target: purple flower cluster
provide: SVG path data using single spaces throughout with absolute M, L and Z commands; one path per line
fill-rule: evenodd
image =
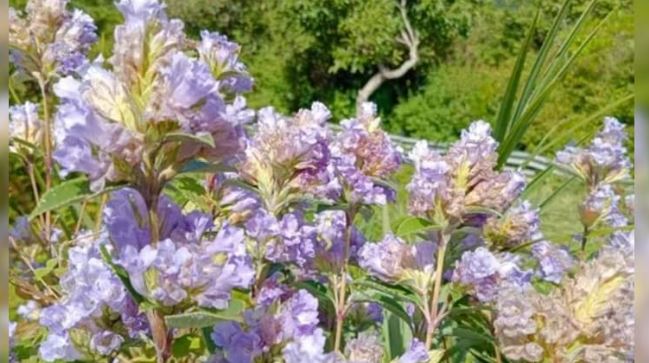
M 141 179 L 151 178 L 147 165 L 159 165 L 154 161 L 142 159 L 146 157 L 161 157 L 147 149 L 155 146 L 159 153 L 176 153 L 176 158 L 161 165 L 158 173 L 171 172 L 196 155 L 217 162 L 228 160 L 243 147 L 243 124 L 252 119 L 254 113 L 246 108 L 245 99 L 237 93 L 233 98 L 226 83 L 231 82 L 214 78 L 209 65 L 200 59 L 191 58 L 182 52 L 184 41 L 183 24 L 179 20 L 167 20 L 163 5 L 154 0 L 140 1 L 123 0 L 117 4 L 126 21 L 115 29 L 114 53 L 110 60 L 112 71 L 104 68 L 101 59 L 90 65 L 80 74 L 80 80 L 69 77 L 61 79 L 54 87 L 55 93 L 62 100 L 55 119 L 57 146 L 54 157 L 61 166 L 61 171 L 64 176 L 71 172 L 80 172 L 89 175 L 94 190 L 101 189 L 106 181 L 127 181 L 136 182 Z M 246 78 L 248 73 L 238 68 L 240 72 L 230 71 L 228 77 Z M 190 136 L 170 138 L 170 133 L 185 134 Z M 198 51 L 203 53 L 212 51 L 205 45 Z M 161 146 L 152 145 L 150 141 L 161 144 Z
M 13 62 L 29 74 L 33 72 L 40 73 L 43 77 L 48 77 L 50 72 L 55 72 L 61 75 L 70 75 L 83 69 L 88 63 L 86 56 L 89 49 L 97 41 L 96 28 L 92 18 L 82 11 L 77 9 L 70 11 L 66 9 L 68 0 L 32 0 L 28 2 L 24 16 L 11 8 L 9 14 L 10 24 L 9 33 Z
M 628 218 L 622 213 L 620 197 L 610 184 L 600 184 L 588 195 L 581 207 L 582 223 L 590 228 L 599 224 L 603 224 L 615 228 L 625 227 L 628 223 Z
M 523 270 L 520 266 L 520 258 L 515 255 L 507 253 L 503 253 L 496 255 L 492 253 L 484 247 L 479 247 L 473 251 L 465 252 L 457 262 L 453 273 L 452 280 L 457 283 L 470 287 L 477 299 L 483 302 L 488 302 L 493 300 L 497 295 L 499 290 L 506 286 L 511 286 L 522 290 L 531 287 L 530 283 L 532 272 L 527 270 Z
M 384 180 L 394 173 L 400 166 L 402 162 L 402 151 L 392 143 L 389 137 L 379 126 L 380 120 L 377 115 L 376 105 L 372 103 L 362 103 L 356 118 L 341 121 L 342 130 L 332 143 L 331 148 L 336 172 L 345 191 L 345 197 L 350 203 L 371 204 L 384 204 L 395 199 L 395 191 L 386 185 L 377 181 Z
M 540 241 L 542 242 L 535 243 L 532 248 L 532 255 L 537 259 L 539 268 L 538 273 L 542 279 L 558 284 L 560 283 L 566 272 L 568 270 L 574 266 L 575 262 L 568 249 L 557 245 L 547 241 Z
M 347 218 L 344 211 L 336 210 L 319 212 L 315 218 L 315 229 L 317 234 L 316 253 L 317 263 L 321 264 L 321 268 L 327 266 L 324 270 L 331 270 L 336 271 L 346 263 L 346 257 L 353 261 L 358 261 L 360 250 L 365 243 L 365 239 L 361 232 L 352 225 L 350 235 L 350 242 L 348 256 L 345 256 L 345 231 L 348 225 Z
M 323 332 L 318 326 L 318 300 L 303 289 L 290 294 L 282 287 L 283 292 L 280 299 L 276 301 L 274 307 L 259 306 L 254 310 L 246 311 L 245 325 L 234 322 L 226 322 L 215 325 L 212 335 L 213 342 L 223 351 L 211 361 L 226 363 L 246 363 L 251 362 L 257 357 L 269 352 L 272 348 L 288 342 L 284 348 L 284 356 L 287 362 L 302 362 L 305 357 L 310 357 L 314 359 L 324 358 L 324 337 Z M 271 287 L 274 291 L 279 287 L 275 284 Z
M 313 223 L 308 222 L 300 212 L 296 211 L 284 214 L 279 220 L 261 208 L 246 221 L 245 226 L 247 235 L 256 242 L 260 251 L 264 251 L 264 258 L 272 262 L 288 263 L 296 267 L 295 274 L 302 277 L 314 276 L 317 270 L 334 271 L 340 268 L 345 261 L 344 250 L 345 229 L 348 225 L 344 211 L 324 211 L 315 215 Z M 357 229 L 352 227 L 351 232 L 349 258 L 356 260 L 358 251 L 364 242 L 363 236 Z
M 573 146 L 569 146 L 565 149 L 557 153 L 557 161 L 563 164 L 571 165 L 587 183 L 590 187 L 594 187 L 601 183 L 612 183 L 627 177 L 631 164 L 627 156 L 627 149 L 623 146 L 628 137 L 624 129 L 624 125 L 620 123 L 617 119 L 607 116 L 604 120 L 604 127 L 595 137 L 587 148 L 580 148 Z
M 225 35 L 203 31 L 201 33 L 201 41 L 198 47 L 199 56 L 202 61 L 209 66 L 212 73 L 219 83 L 219 89 L 223 92 L 228 92 L 234 94 L 239 94 L 252 90 L 253 82 L 252 78 L 247 73 L 246 67 L 239 59 L 240 46 L 232 41 L 231 43 Z
M 105 225 L 110 234 L 110 238 L 116 248 L 116 262 L 126 269 L 134 288 L 142 295 L 157 301 L 166 306 L 173 306 L 191 299 L 200 306 L 223 309 L 229 305 L 231 289 L 249 287 L 255 277 L 252 262 L 246 251 L 244 230 L 223 224 L 214 238 L 209 238 L 208 233 L 214 228 L 212 218 L 202 213 L 194 212 L 184 216 L 177 206 L 164 197 L 160 200 L 157 211 L 160 240 L 152 240 L 149 214 L 142 198 L 135 190 L 123 189 L 113 194 L 105 212 Z
M 257 130 L 247 146 L 245 159 L 240 166 L 240 170 L 245 180 L 257 187 L 262 200 L 269 211 L 276 215 L 281 211 L 296 193 L 304 193 L 332 199 L 339 195 L 340 187 L 334 176 L 330 166 L 331 153 L 329 147 L 330 133 L 325 124 L 330 117 L 330 112 L 323 104 L 316 102 L 308 109 L 302 109 L 290 119 L 276 113 L 271 107 L 259 110 L 257 121 Z
M 540 228 L 539 208 L 533 208 L 529 201 L 524 201 L 509 209 L 503 217 L 499 218 L 495 216 L 489 217 L 484 227 L 484 233 L 488 244 L 497 248 L 513 248 L 529 242 L 539 240 L 543 238 Z
M 445 218 L 462 218 L 471 213 L 471 208 L 488 208 L 503 212 L 518 197 L 525 185 L 525 178 L 521 173 L 509 171 L 495 172 L 497 142 L 490 136 L 491 128 L 485 121 L 475 121 L 468 129 L 463 131 L 460 140 L 451 146 L 447 154 L 443 156 L 429 148 L 425 141 L 418 142 L 409 155 L 415 166 L 415 173 L 407 188 L 410 194 L 410 212 L 419 216 L 437 216 Z
M 46 361 L 81 359 L 86 351 L 100 355 L 107 355 L 118 349 L 128 336 L 124 337 L 111 327 L 121 319 L 127 329 L 129 336 L 134 337 L 146 332 L 147 326 L 143 321 L 143 316 L 139 314 L 137 308 L 133 309 L 133 302 L 126 292 L 120 280 L 104 262 L 99 252 L 99 246 L 107 243 L 107 234 L 103 231 L 98 237 L 88 234 L 80 235 L 77 240 L 77 246 L 69 249 L 68 269 L 59 282 L 65 297 L 58 302 L 45 308 L 40 312 L 40 323 L 48 329 L 49 334 L 40 347 L 40 357 Z M 74 331 L 76 339 L 72 339 L 70 335 Z
M 395 282 L 405 280 L 411 277 L 413 273 L 422 273 L 430 278 L 433 273 L 435 262 L 434 257 L 436 249 L 436 245 L 431 242 L 420 242 L 415 245 L 409 245 L 399 238 L 392 235 L 386 235 L 382 241 L 378 243 L 367 243 L 359 250 L 359 264 L 363 268 L 371 275 L 381 280 L 388 282 Z

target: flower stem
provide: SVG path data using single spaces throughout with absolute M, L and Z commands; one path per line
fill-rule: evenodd
M 158 310 L 152 310 L 146 313 L 151 330 L 152 335 L 156 350 L 156 359 L 157 363 L 165 363 L 170 356 L 171 341 L 171 337 L 165 323 L 163 314 Z
M 339 286 L 339 290 L 336 301 L 336 322 L 334 340 L 334 351 L 339 352 L 341 347 L 344 320 L 346 312 L 346 282 L 347 266 L 349 259 L 349 253 L 351 241 L 351 234 L 353 225 L 353 221 L 357 211 L 356 205 L 350 205 L 349 209 L 346 212 L 346 224 L 344 234 L 344 243 L 343 262 L 341 268 Z
M 157 363 L 165 363 L 171 355 L 171 345 L 172 337 L 169 330 L 166 325 L 163 312 L 158 309 L 154 309 L 146 313 L 155 346 L 156 352 L 156 359 Z M 157 213 L 159 198 L 159 192 L 156 187 L 152 187 L 153 192 L 148 196 L 149 220 L 151 235 L 151 244 L 157 244 L 160 238 L 160 225 Z
M 49 109 L 47 84 L 40 75 L 38 78 L 38 83 L 41 91 L 43 112 L 44 130 L 43 140 L 44 146 L 45 178 L 45 192 L 50 190 L 52 182 L 52 148 L 51 123 Z M 47 211 L 45 214 L 45 235 L 48 243 L 51 237 L 51 212 Z
M 438 310 L 439 298 L 443 276 L 443 270 L 445 257 L 448 241 L 447 237 L 444 233 L 440 233 L 439 246 L 437 257 L 436 265 L 435 278 L 430 308 L 430 318 L 427 322 L 425 345 L 428 350 L 432 342 L 432 337 L 438 323 Z

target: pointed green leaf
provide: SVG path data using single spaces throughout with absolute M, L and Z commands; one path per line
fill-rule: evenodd
M 53 211 L 86 200 L 90 200 L 105 193 L 112 191 L 122 186 L 115 186 L 107 187 L 99 192 L 92 192 L 89 188 L 89 181 L 84 177 L 71 179 L 58 184 L 42 195 L 37 205 L 29 216 L 30 220 L 40 215 L 49 211 Z
M 168 326 L 172 328 L 184 329 L 193 328 L 202 328 L 211 327 L 220 322 L 225 321 L 233 321 L 242 322 L 243 320 L 241 314 L 245 307 L 244 303 L 240 300 L 232 299 L 227 309 L 221 310 L 202 310 L 179 314 L 166 316 L 165 320 Z
M 192 142 L 202 144 L 209 147 L 214 148 L 215 146 L 213 137 L 210 133 L 206 132 L 199 132 L 195 134 L 192 134 L 180 132 L 172 132 L 165 135 L 165 142 L 172 142 L 176 141 L 183 142 Z
M 500 142 L 504 141 L 505 136 L 511 125 L 511 114 L 516 98 L 518 88 L 528 53 L 531 47 L 533 36 L 536 30 L 536 25 L 540 16 L 540 10 L 537 12 L 526 39 L 522 46 L 511 75 L 509 79 L 505 94 L 502 101 L 496 120 L 494 135 L 495 139 Z
M 422 218 L 416 217 L 406 217 L 399 223 L 395 229 L 395 235 L 399 237 L 404 237 L 409 236 L 427 231 L 438 229 L 439 227 Z

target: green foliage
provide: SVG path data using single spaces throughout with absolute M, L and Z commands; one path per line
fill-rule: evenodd
M 473 119 L 495 120 L 498 112 L 499 96 L 505 93 L 507 80 L 514 66 L 517 52 L 523 42 L 537 8 L 532 2 L 501 1 L 490 3 L 483 8 L 484 12 L 472 21 L 473 26 L 467 39 L 458 41 L 454 47 L 455 55 L 429 73 L 424 84 L 401 99 L 394 112 L 385 117 L 391 130 L 429 139 L 446 141 L 456 138 L 459 131 Z M 587 117 L 615 100 L 623 99 L 633 93 L 633 14 L 630 2 L 598 1 L 584 25 L 584 30 L 575 40 L 577 44 L 582 42 L 590 30 L 608 14 L 608 18 L 590 43 L 577 58 L 560 84 L 546 100 L 548 106 L 541 110 L 523 138 L 521 147 L 527 150 L 538 144 L 553 126 L 562 121 L 569 123 L 573 120 Z M 541 3 L 542 15 L 533 38 L 533 50 L 527 59 L 534 59 L 562 2 L 557 0 Z M 591 135 L 601 124 L 601 116 L 577 129 L 543 153 L 551 153 L 568 141 L 577 141 Z M 633 125 L 633 111 L 631 98 L 606 111 L 629 125 Z M 568 9 L 563 23 L 573 25 L 589 1 L 575 1 Z M 564 40 L 570 28 L 566 26 L 557 36 Z
M 470 65 L 443 64 L 429 74 L 425 85 L 421 90 L 412 92 L 396 106 L 393 113 L 384 117 L 386 121 L 386 128 L 393 133 L 409 135 L 418 138 L 423 138 L 440 142 L 448 142 L 456 139 L 459 132 L 473 120 L 482 119 L 487 119 L 497 111 L 497 101 L 493 95 L 501 93 L 502 79 L 506 78 L 505 70 L 497 70 L 498 74 L 488 67 L 476 64 Z

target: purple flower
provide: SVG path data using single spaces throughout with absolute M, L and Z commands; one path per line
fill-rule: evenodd
M 77 238 L 77 246 L 71 248 L 68 252 L 68 271 L 60 278 L 60 286 L 65 297 L 58 302 L 43 309 L 40 315 L 40 323 L 49 330 L 49 335 L 45 342 L 41 345 L 40 352 L 42 359 L 50 361 L 56 359 L 72 360 L 81 358 L 73 343 L 69 339 L 68 332 L 72 329 L 83 329 L 95 334 L 99 333 L 97 324 L 93 321 L 107 312 L 116 313 L 122 311 L 130 300 L 119 278 L 115 276 L 111 268 L 105 264 L 99 252 L 99 245 L 106 242 L 106 236 L 103 232 L 96 241 L 92 235 L 82 235 Z M 107 341 L 102 338 L 91 344 L 90 349 L 100 354 L 104 355 L 120 346 L 123 338 L 116 336 L 112 333 L 105 333 L 102 335 L 110 334 L 111 338 Z M 109 343 L 109 346 L 100 344 L 100 342 Z
M 462 163 L 468 163 L 469 168 L 473 174 L 479 174 L 479 172 L 488 172 L 495 167 L 496 156 L 495 152 L 498 144 L 491 136 L 491 128 L 489 124 L 481 119 L 472 123 L 467 130 L 462 130 L 460 140 L 451 146 L 446 157 L 449 161 L 453 161 L 458 165 Z
M 380 119 L 376 116 L 376 105 L 372 103 L 365 103 L 361 107 L 356 118 L 345 120 L 341 122 L 343 129 L 336 137 L 331 146 L 337 176 L 351 199 L 350 202 L 368 204 L 384 204 L 394 199 L 394 190 L 384 184 L 377 183 L 377 180 L 385 179 L 397 171 L 402 162 L 401 150 L 392 143 L 388 135 L 379 128 Z
M 271 261 L 276 262 L 288 262 L 293 263 L 299 267 L 304 272 L 309 272 L 312 268 L 313 261 L 316 255 L 316 236 L 315 229 L 311 226 L 305 223 L 304 217 L 298 212 L 285 214 L 279 222 L 279 236 L 266 245 L 266 258 Z
M 30 0 L 27 5 L 25 18 L 21 17 L 11 8 L 10 13 L 10 42 L 12 46 L 11 57 L 16 66 L 30 76 L 35 72 L 42 73 L 54 70 L 60 75 L 64 76 L 78 72 L 88 63 L 86 54 L 97 39 L 97 28 L 92 19 L 82 11 L 76 9 L 70 12 L 66 8 L 67 1 L 57 0 Z
M 538 260 L 539 266 L 539 274 L 544 280 L 559 284 L 564 276 L 566 271 L 574 265 L 574 260 L 567 249 L 556 245 L 547 241 L 542 241 L 534 244 L 532 248 L 532 255 Z
M 296 293 L 282 305 L 279 317 L 282 326 L 283 333 L 286 338 L 297 338 L 313 334 L 318 324 L 318 300 L 305 290 L 300 290 Z
M 70 77 L 61 79 L 54 87 L 55 93 L 62 101 L 55 117 L 55 134 L 57 142 L 57 147 L 54 153 L 54 158 L 62 166 L 61 173 L 63 177 L 72 172 L 82 172 L 89 176 L 93 190 L 100 190 L 107 180 L 116 181 L 126 176 L 116 169 L 111 158 L 111 154 L 131 165 L 138 163 L 140 159 L 141 142 L 128 130 L 120 124 L 107 122 L 101 115 L 102 113 L 109 117 L 116 117 L 114 107 L 119 107 L 111 102 L 119 103 L 119 95 L 117 100 L 110 95 L 108 100 L 104 100 L 104 95 L 96 91 L 90 91 L 94 82 L 113 82 L 112 76 L 107 72 L 93 66 L 84 79 L 80 82 Z M 92 107 L 93 102 L 101 106 L 97 110 Z M 101 87 L 113 87 L 108 84 Z M 86 97 L 90 102 L 85 102 Z
M 607 116 L 604 120 L 604 127 L 595 137 L 589 146 L 582 148 L 571 146 L 557 153 L 557 161 L 564 164 L 571 165 L 583 179 L 587 182 L 590 187 L 594 187 L 601 183 L 612 183 L 628 177 L 628 174 L 631 164 L 627 156 L 627 149 L 623 146 L 628 137 L 624 129 L 624 125 L 620 123 L 617 119 Z
M 90 347 L 95 351 L 104 356 L 108 355 L 113 352 L 117 350 L 121 346 L 125 339 L 121 336 L 109 331 L 102 331 L 93 335 L 90 342 Z
M 406 351 L 397 361 L 397 363 L 424 363 L 428 362 L 429 358 L 429 354 L 424 344 L 415 338 L 414 337 Z
M 265 280 L 264 281 L 256 297 L 256 305 L 260 307 L 267 307 L 276 302 L 281 302 L 285 300 L 289 297 L 291 292 L 287 286 L 278 282 L 278 278 L 277 274 L 275 274 Z
M 443 156 L 428 147 L 427 142 L 419 142 L 413 147 L 410 156 L 415 166 L 415 172 L 407 188 L 410 194 L 409 209 L 413 214 L 429 218 L 447 218 L 484 220 L 476 217 L 471 208 L 487 208 L 503 211 L 509 207 L 525 187 L 525 177 L 518 172 L 506 171 L 498 174 L 495 170 L 497 156 L 495 150 L 498 144 L 490 135 L 491 130 L 489 125 L 483 121 L 476 121 L 466 130 L 462 132 L 461 139 L 450 147 L 447 154 Z
M 58 334 L 51 334 L 51 332 L 40 345 L 39 350 L 39 354 L 40 358 L 47 362 L 53 362 L 57 360 L 70 361 L 74 361 L 82 358 L 81 354 L 75 349 L 68 333 Z
M 420 141 L 415 144 L 409 155 L 415 166 L 416 171 L 412 178 L 411 182 L 406 187 L 410 195 L 409 204 L 409 208 L 412 213 L 416 215 L 424 215 L 428 212 L 434 210 L 436 200 L 445 200 L 450 199 L 450 182 L 449 175 L 450 167 L 439 154 L 429 149 L 426 141 Z
M 244 179 L 258 188 L 262 199 L 271 213 L 278 214 L 281 208 L 285 206 L 286 200 L 296 193 L 306 193 L 329 199 L 337 194 L 337 185 L 330 167 L 330 151 L 328 145 L 329 137 L 326 122 L 331 114 L 322 103 L 315 102 L 310 109 L 302 109 L 290 119 L 278 114 L 271 108 L 261 109 L 258 113 L 258 127 L 245 152 L 246 156 L 239 168 Z M 267 195 L 273 188 L 286 189 L 290 191 L 282 201 Z
M 615 249 L 622 251 L 623 254 L 633 256 L 634 252 L 635 242 L 635 235 L 634 231 L 625 232 L 617 231 L 612 233 L 608 240 L 608 246 Z
M 157 71 L 168 59 L 170 53 L 177 49 L 181 49 L 185 39 L 182 22 L 176 19 L 168 20 L 164 10 L 165 5 L 156 0 L 121 0 L 117 5 L 125 20 L 124 24 L 119 25 L 115 28 L 113 54 L 110 60 L 115 72 L 122 81 L 129 85 L 133 85 L 140 81 L 139 75 L 151 71 Z
M 126 245 L 130 245 L 139 250 L 151 242 L 148 207 L 147 207 L 144 200 L 138 192 L 129 188 L 124 188 L 112 193 L 111 197 L 103 211 L 103 222 L 109 234 L 112 241 L 120 252 Z
M 504 216 L 500 218 L 494 216 L 489 217 L 484 227 L 484 233 L 489 243 L 500 248 L 512 248 L 531 241 L 541 239 L 542 235 L 540 228 L 539 208 L 533 208 L 529 201 L 525 201 L 512 208 L 510 208 Z
M 178 120 L 183 130 L 187 132 L 212 138 L 214 142 L 214 148 L 204 146 L 199 143 L 185 143 L 179 157 L 184 159 L 196 154 L 219 161 L 240 151 L 244 144 L 244 137 L 243 124 L 251 118 L 252 111 L 246 109 L 245 100 L 240 97 L 235 99 L 234 105 L 227 105 L 217 92 L 217 82 L 212 76 L 207 64 L 201 61 L 190 58 L 180 52 L 175 52 L 170 57 L 169 65 L 161 68 L 162 82 L 157 97 L 163 100 L 155 117 L 159 120 Z
M 407 273 L 414 271 L 424 272 L 427 276 L 432 275 L 434 263 L 434 258 L 437 247 L 434 243 L 425 241 L 411 246 L 407 245 L 403 240 L 392 235 L 386 235 L 382 241 L 378 243 L 367 243 L 359 250 L 359 265 L 371 275 L 387 282 L 394 282 L 405 278 Z
M 121 0 L 116 5 L 119 11 L 121 12 L 125 19 L 126 23 L 147 23 L 156 20 L 162 20 L 166 19 L 166 15 L 164 11 L 166 5 L 156 0 Z
M 345 231 L 347 226 L 347 222 L 345 212 L 340 210 L 322 211 L 316 215 L 315 224 L 317 235 L 317 257 L 320 262 L 325 262 L 334 267 L 339 267 L 344 263 L 346 263 L 344 254 L 345 242 Z M 364 243 L 364 239 L 361 233 L 356 228 L 352 226 L 350 241 L 349 258 L 353 260 L 357 259 L 359 250 Z
M 267 243 L 270 239 L 279 235 L 281 230 L 277 219 L 265 210 L 263 209 L 258 209 L 256 213 L 251 216 L 245 223 L 246 233 L 252 238 L 263 244 Z
M 226 322 L 216 325 L 211 336 L 215 344 L 221 348 L 224 352 L 228 363 L 251 363 L 255 357 L 262 353 L 260 347 L 261 342 L 259 336 L 253 332 L 244 332 L 239 324 L 235 322 Z
M 628 225 L 628 220 L 621 211 L 619 206 L 620 198 L 615 192 L 610 184 L 601 184 L 589 194 L 583 204 L 581 212 L 582 216 L 582 222 L 587 226 L 592 227 L 600 223 L 603 223 L 611 227 L 618 228 Z
M 367 363 L 374 362 L 382 362 L 384 353 L 383 346 L 379 338 L 378 334 L 370 331 L 364 331 L 359 333 L 357 337 L 347 342 L 345 349 L 345 354 L 349 362 Z
M 237 94 L 250 91 L 253 85 L 253 80 L 247 73 L 245 65 L 238 59 L 240 48 L 237 44 L 229 41 L 227 37 L 218 33 L 211 33 L 207 31 L 201 31 L 201 40 L 198 47 L 200 59 L 210 67 L 212 73 L 218 80 L 220 90 Z
M 190 299 L 202 306 L 223 309 L 228 306 L 232 288 L 248 288 L 254 277 L 254 271 L 250 259 L 245 250 L 243 231 L 234 227 L 223 225 L 214 240 L 204 239 L 189 241 L 182 238 L 173 240 L 168 238 L 153 245 L 147 245 L 138 251 L 134 246 L 126 246 L 119 261 L 128 272 L 134 287 L 139 292 L 156 300 L 167 306 L 173 306 Z
M 390 282 L 398 280 L 403 273 L 404 269 L 402 264 L 411 253 L 411 250 L 402 240 L 391 235 L 387 235 L 380 243 L 368 243 L 363 246 L 359 252 L 359 265 L 370 274 L 382 280 Z
M 322 329 L 317 329 L 312 333 L 314 334 L 301 336 L 286 345 L 282 351 L 285 363 L 300 363 L 304 362 L 317 363 L 325 363 L 329 361 L 330 357 L 324 353 L 325 337 Z
M 498 289 L 504 284 L 516 286 L 521 289 L 528 287 L 531 276 L 531 273 L 520 268 L 518 259 L 515 255 L 509 254 L 503 254 L 496 256 L 483 247 L 479 247 L 473 251 L 465 252 L 457 262 L 452 277 L 452 281 L 466 286 L 470 286 L 478 299 L 483 302 L 491 301 L 496 297 Z

